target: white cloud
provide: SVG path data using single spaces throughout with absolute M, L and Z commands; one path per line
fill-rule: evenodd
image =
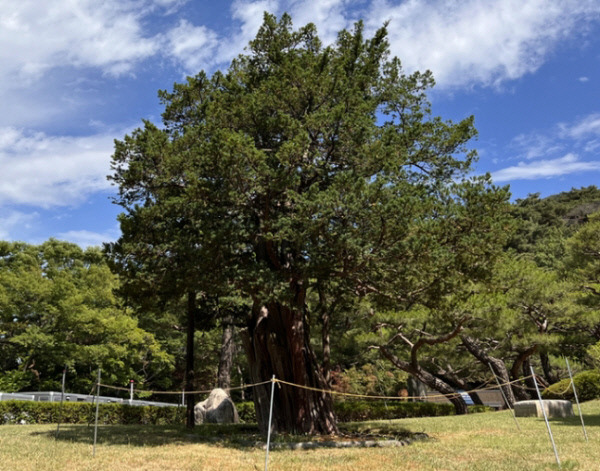
M 492 178 L 495 183 L 519 180 L 534 180 L 538 179 L 549 178 L 587 171 L 600 171 L 600 161 L 580 161 L 578 157 L 574 154 L 568 154 L 563 157 L 550 160 L 539 160 L 528 163 L 520 162 L 518 165 L 509 167 L 492 173 Z
M 383 0 L 360 1 L 338 0 L 269 0 L 249 1 L 236 0 L 232 6 L 232 18 L 241 23 L 236 33 L 223 41 L 215 60 L 215 64 L 225 65 L 243 49 L 256 33 L 265 10 L 274 13 L 289 11 L 297 28 L 311 22 L 317 25 L 319 35 L 325 44 L 332 43 L 341 29 L 350 28 L 353 22 L 362 17 L 371 33 L 389 20 L 389 39 L 392 54 L 399 57 L 407 71 L 431 69 L 440 87 L 452 87 L 477 85 L 494 86 L 536 71 L 561 41 L 585 31 L 586 26 L 600 18 L 600 3 L 594 0 L 498 0 L 494 2 L 467 0 L 460 2 L 449 0 L 407 0 L 402 2 Z
M 581 76 L 583 77 L 579 77 L 578 80 L 583 83 L 585 83 L 589 81 L 589 78 L 585 76 Z
M 560 151 L 563 149 L 563 145 L 557 142 L 554 136 L 534 132 L 529 134 L 523 134 L 519 135 L 512 140 L 511 146 L 517 148 L 519 152 L 519 157 L 527 159 L 533 159 L 550 155 Z
M 258 30 L 262 24 L 264 12 L 276 14 L 279 12 L 279 4 L 278 0 L 261 0 L 253 1 L 235 0 L 231 6 L 231 14 L 233 19 L 237 22 L 234 28 L 228 32 L 227 37 L 220 37 L 220 43 L 213 61 L 212 65 L 216 65 L 227 66 L 230 61 L 243 51 L 250 41 L 255 37 Z
M 519 135 L 512 140 L 509 148 L 517 150 L 515 158 L 529 160 L 534 159 L 555 157 L 569 149 L 571 153 L 588 154 L 595 154 L 600 147 L 600 113 L 592 113 L 574 122 L 568 123 L 560 123 L 545 132 L 535 132 Z
M 217 38 L 217 34 L 213 31 L 203 26 L 195 26 L 182 19 L 177 27 L 169 31 L 166 36 L 167 37 L 172 56 L 184 66 L 186 72 L 193 75 L 200 71 L 206 63 L 211 62 L 214 51 L 218 44 Z
M 153 0 L 153 3 L 158 6 L 165 9 L 166 14 L 171 14 L 175 12 L 182 6 L 186 4 L 189 0 Z
M 110 170 L 110 157 L 113 151 L 113 134 L 101 134 L 82 137 L 60 136 L 49 136 L 43 133 L 34 133 L 12 128 L 0 128 L 0 200 L 0 205 L 15 204 L 26 204 L 44 208 L 59 206 L 73 206 L 79 204 L 89 195 L 99 191 L 106 191 L 110 186 L 106 178 Z
M 4 0 L 0 13 L 0 56 L 0 101 L 3 105 L 0 126 L 21 126 L 29 128 L 48 124 L 91 105 L 90 100 L 98 100 L 98 94 L 92 90 L 82 95 L 77 87 L 69 88 L 71 80 L 85 76 L 99 83 L 121 76 L 134 77 L 143 63 L 149 59 L 164 56 L 172 57 L 170 49 L 164 46 L 169 28 L 178 28 L 176 21 L 164 15 L 175 13 L 185 4 L 186 0 L 55 0 Z M 156 29 L 157 24 L 167 24 L 161 31 Z
M 0 26 L 0 43 L 12 45 L 0 49 L 0 74 L 3 85 L 18 83 L 27 85 L 50 69 L 58 67 L 97 67 L 109 74 L 119 75 L 131 71 L 135 62 L 155 54 L 159 45 L 156 38 L 145 36 L 141 21 L 146 10 L 141 9 L 138 2 L 131 0 L 107 0 L 100 2 L 89 0 L 68 1 L 48 0 L 41 2 L 34 0 L 6 0 L 2 6 L 3 16 Z
M 594 139 L 585 143 L 584 150 L 585 152 L 590 153 L 594 153 L 598 152 L 599 149 L 600 151 L 600 139 Z
M 368 25 L 373 29 L 389 19 L 390 44 L 393 54 L 399 57 L 408 71 L 431 69 L 439 85 L 446 86 L 495 85 L 536 71 L 559 42 L 585 26 L 590 21 L 597 20 L 600 13 L 600 3 L 592 0 L 583 1 L 577 0 L 500 0 L 492 2 L 469 0 L 458 2 L 446 0 L 408 0 L 398 4 L 383 0 L 375 0 L 368 12 Z
M 0 240 L 11 240 L 15 237 L 11 236 L 16 229 L 19 233 L 27 232 L 39 218 L 39 214 L 37 212 L 31 213 L 26 213 L 18 211 L 3 209 L 0 218 Z
M 347 0 L 302 0 L 289 2 L 289 11 L 296 27 L 300 27 L 310 22 L 316 25 L 320 39 L 326 44 L 332 43 L 336 40 L 338 32 L 349 27 L 358 19 L 350 8 L 355 2 L 351 2 Z
M 562 135 L 578 140 L 593 136 L 600 136 L 600 113 L 595 113 L 584 117 L 572 125 L 560 124 Z
M 408 0 L 400 2 L 389 0 L 235 0 L 231 6 L 232 25 L 218 34 L 212 24 L 195 24 L 185 19 L 155 34 L 147 32 L 146 24 L 158 10 L 168 13 L 176 12 L 185 4 L 186 0 L 106 0 L 102 2 L 91 0 L 66 1 L 62 0 L 5 0 L 0 21 L 0 43 L 12 45 L 0 49 L 0 86 L 4 88 L 27 86 L 50 70 L 63 67 L 94 67 L 109 75 L 134 74 L 139 61 L 162 55 L 179 60 L 187 71 L 224 66 L 244 48 L 255 35 L 262 22 L 264 10 L 278 14 L 284 11 L 291 12 L 296 28 L 312 21 L 318 26 L 320 36 L 325 43 L 333 42 L 339 30 L 350 27 L 355 20 L 362 16 L 371 32 L 390 19 L 389 36 L 392 53 L 400 58 L 408 71 L 431 69 L 441 86 L 491 85 L 520 77 L 537 69 L 560 41 L 580 31 L 600 16 L 600 3 L 594 0 L 499 0 L 492 2 L 477 0 Z
M 72 242 L 84 248 L 95 246 L 102 246 L 103 243 L 115 241 L 119 236 L 119 232 L 118 230 L 99 233 L 86 230 L 71 230 L 58 235 L 57 239 Z

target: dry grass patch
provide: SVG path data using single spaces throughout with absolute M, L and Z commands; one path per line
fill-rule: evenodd
M 556 469 L 554 457 L 543 420 L 535 418 L 518 419 L 522 429 L 518 431 L 509 412 L 499 412 L 459 416 L 411 419 L 353 424 L 346 426 L 350 435 L 402 437 L 407 432 L 428 434 L 432 439 L 397 448 L 323 449 L 303 451 L 273 450 L 270 455 L 270 470 L 329 471 L 366 470 L 370 471 L 415 470 L 463 470 L 475 471 Z M 141 470 L 151 471 L 190 470 L 263 470 L 265 451 L 253 445 L 262 439 L 253 427 L 199 427 L 193 434 L 183 428 L 163 426 L 100 426 L 96 458 L 92 457 L 93 427 L 84 426 L 62 426 L 59 441 L 54 440 L 55 426 L 0 426 L 0 470 L 13 471 L 79 470 L 118 471 Z M 590 443 L 584 441 L 578 417 L 553 420 L 551 424 L 564 469 L 600 470 L 600 401 L 593 401 L 583 405 Z M 279 441 L 297 441 L 300 437 L 280 436 Z

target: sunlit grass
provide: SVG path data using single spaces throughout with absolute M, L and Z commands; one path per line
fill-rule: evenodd
M 226 427 L 200 427 L 192 433 L 183 428 L 170 426 L 99 426 L 96 456 L 92 457 L 93 427 L 84 426 L 62 426 L 59 439 L 55 440 L 56 425 L 34 426 L 15 426 L 0 426 L 0 470 L 42 471 L 47 470 L 137 470 L 158 471 L 181 470 L 264 470 L 265 453 L 256 443 L 264 440 L 252 426 Z M 405 431 L 427 433 L 432 439 L 397 448 L 318 449 L 309 451 L 271 450 L 269 462 L 271 470 L 370 470 L 496 470 L 536 470 L 557 469 L 554 456 L 543 419 L 519 418 L 520 432 L 509 411 L 458 416 L 412 419 L 351 424 L 345 430 L 366 435 L 381 434 L 402 437 Z M 582 405 L 590 442 L 585 442 L 578 417 L 552 420 L 551 425 L 564 469 L 600 470 L 600 401 L 593 401 Z M 282 441 L 293 441 L 294 437 L 278 437 Z

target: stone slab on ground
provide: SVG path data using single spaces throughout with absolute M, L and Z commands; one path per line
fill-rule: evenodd
M 569 417 L 574 415 L 571 402 L 567 400 L 542 400 L 548 418 L 554 418 Z M 527 400 L 514 403 L 514 409 L 516 417 L 543 417 L 543 413 L 540 404 L 540 400 Z

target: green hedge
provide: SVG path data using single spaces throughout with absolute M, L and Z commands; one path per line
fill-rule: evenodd
M 124 404 L 104 403 L 99 406 L 99 424 L 151 424 L 162 425 L 181 424 L 185 423 L 185 409 L 177 407 L 135 406 Z M 45 424 L 58 422 L 60 403 L 56 402 L 10 401 L 0 401 L 0 424 Z M 68 424 L 89 424 L 95 420 L 95 405 L 88 403 L 79 403 L 65 402 L 63 405 L 61 422 Z M 256 417 L 253 402 L 244 402 L 236 405 L 242 423 L 256 423 Z
M 600 372 L 594 370 L 582 372 L 574 376 L 573 380 L 577 391 L 578 399 L 584 401 L 600 398 Z M 574 400 L 574 391 L 570 386 L 570 379 L 566 378 L 550 386 L 543 391 L 542 396 L 546 399 L 557 399 Z
M 99 411 L 99 424 L 149 424 L 166 425 L 184 423 L 185 409 L 174 407 L 132 406 L 125 404 L 100 404 Z M 0 424 L 35 424 L 58 423 L 60 403 L 55 402 L 14 401 L 0 401 Z M 95 418 L 95 406 L 90 403 L 75 403 L 65 402 L 62 407 L 61 422 L 68 424 L 87 424 L 93 422 Z
M 349 422 L 449 415 L 454 414 L 454 408 L 451 404 L 443 403 L 385 401 L 344 401 L 334 403 L 334 409 L 340 422 Z M 123 424 L 127 425 L 140 424 L 168 425 L 185 423 L 185 409 L 176 407 L 134 406 L 110 403 L 112 404 L 100 404 L 99 413 L 99 423 L 109 425 Z M 59 415 L 59 402 L 10 401 L 0 401 L 0 424 L 38 424 L 57 423 Z M 95 418 L 95 406 L 90 403 L 78 403 L 64 402 L 61 422 L 68 424 L 91 424 Z M 236 404 L 241 423 L 256 423 L 256 415 L 253 402 L 244 402 Z M 482 406 L 470 406 L 469 411 L 476 412 L 489 409 Z
M 340 422 L 349 422 L 375 420 L 387 420 L 405 418 L 443 416 L 454 415 L 455 410 L 454 405 L 447 403 L 391 401 L 386 402 L 382 401 L 370 401 L 362 400 L 360 401 L 350 401 L 336 402 L 334 405 L 335 412 Z M 469 406 L 469 412 L 480 412 L 493 409 L 483 406 Z

